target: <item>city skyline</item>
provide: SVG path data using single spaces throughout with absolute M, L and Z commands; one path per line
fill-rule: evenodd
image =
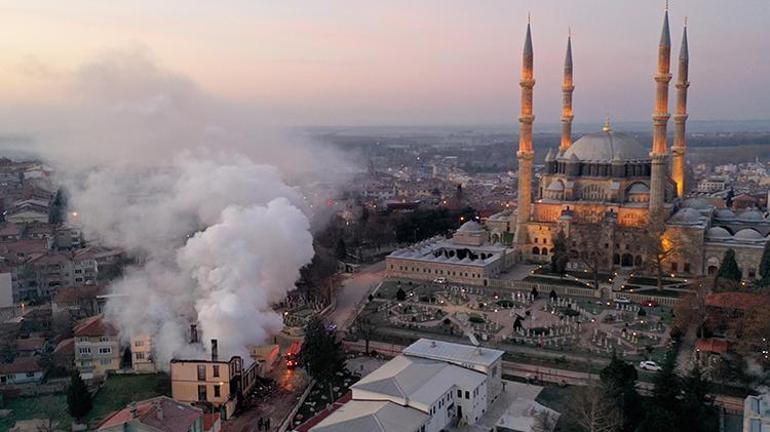
M 322 4 L 264 1 L 254 5 L 234 0 L 222 6 L 137 3 L 130 7 L 69 2 L 66 6 L 40 0 L 12 6 L 0 4 L 7 25 L 0 31 L 5 45 L 0 55 L 0 105 L 26 110 L 66 106 L 72 95 L 67 78 L 106 52 L 128 52 L 145 58 L 151 65 L 186 80 L 218 103 L 237 106 L 267 124 L 310 125 L 335 125 L 512 124 L 516 122 L 518 80 L 527 14 L 531 11 L 537 88 L 534 104 L 538 124 L 558 122 L 560 111 L 560 81 L 568 28 L 572 28 L 575 77 L 575 123 L 598 123 L 609 113 L 615 121 L 648 121 L 653 106 L 655 57 L 664 2 L 609 2 L 586 0 L 575 2 L 493 1 L 479 4 L 466 1 L 372 4 L 336 0 Z M 742 2 L 735 8 L 718 1 L 672 1 L 670 6 L 672 41 L 676 57 L 686 15 L 689 20 L 691 71 L 691 120 L 746 120 L 770 118 L 770 102 L 760 90 L 770 85 L 770 63 L 760 55 L 770 49 L 763 26 L 770 14 L 770 5 L 759 0 Z

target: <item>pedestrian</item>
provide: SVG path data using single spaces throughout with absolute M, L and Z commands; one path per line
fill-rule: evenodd
M 261 416 L 258 421 L 257 427 L 258 425 L 258 430 L 261 431 L 263 429 L 264 423 L 263 419 Z
M 265 430 L 268 431 L 270 430 L 270 419 L 269 416 L 266 420 L 265 425 Z

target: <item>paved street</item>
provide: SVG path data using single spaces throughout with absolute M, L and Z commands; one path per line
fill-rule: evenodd
M 384 277 L 385 264 L 384 260 L 377 263 L 362 268 L 359 272 L 352 275 L 343 281 L 342 285 L 336 294 L 337 303 L 336 308 L 329 316 L 331 322 L 337 325 L 340 330 L 344 330 L 352 321 L 356 315 L 357 309 L 368 295 Z

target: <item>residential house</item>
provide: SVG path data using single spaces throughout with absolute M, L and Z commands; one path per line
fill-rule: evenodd
M 46 339 L 43 337 L 27 337 L 29 338 L 16 339 L 16 350 L 19 356 L 29 357 L 38 355 L 43 352 L 46 344 Z
M 98 297 L 107 293 L 107 287 L 104 285 L 85 285 L 59 289 L 53 297 L 51 303 L 53 316 L 68 312 L 72 318 L 81 319 L 102 313 L 104 301 Z
M 761 432 L 770 431 L 770 393 L 766 392 L 756 396 L 747 396 L 744 402 L 743 425 L 743 432 Z
M 23 230 L 21 226 L 13 223 L 6 222 L 0 225 L 0 242 L 11 242 L 19 240 L 23 234 Z
M 17 224 L 40 223 L 48 223 L 50 219 L 50 208 L 29 200 L 24 200 L 13 204 L 11 208 L 6 211 L 4 215 L 6 221 Z
M 59 342 L 52 353 L 51 361 L 53 366 L 58 369 L 66 372 L 70 372 L 74 370 L 74 362 L 75 342 L 75 338 L 68 338 Z
M 17 357 L 13 362 L 0 364 L 0 384 L 23 384 L 38 383 L 43 379 L 44 371 L 40 365 L 37 357 Z
M 102 314 L 85 319 L 74 327 L 75 348 L 74 353 L 75 365 L 84 379 L 103 379 L 108 372 L 120 369 L 121 356 L 117 330 L 103 319 Z
M 145 373 L 152 373 L 157 371 L 154 361 L 152 351 L 152 338 L 148 335 L 137 335 L 131 337 L 130 343 L 132 358 L 132 367 L 136 372 Z
M 109 415 L 99 426 L 97 431 L 104 432 L 219 432 L 221 425 L 218 414 L 207 415 L 200 409 L 174 400 L 164 395 L 154 398 L 132 403 L 125 408 Z

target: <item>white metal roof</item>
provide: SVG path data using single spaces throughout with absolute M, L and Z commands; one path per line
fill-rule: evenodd
M 490 366 L 501 357 L 505 353 L 503 351 L 486 348 L 427 339 L 424 338 L 417 341 L 408 347 L 403 352 L 405 355 L 450 362 L 462 366 L 473 365 L 477 365 L 486 367 Z
M 428 419 L 428 415 L 412 408 L 402 406 L 386 401 L 362 401 L 352 400 L 341 407 L 317 425 L 311 428 L 311 432 L 342 432 L 361 431 L 384 432 L 401 432 L 418 430 Z

